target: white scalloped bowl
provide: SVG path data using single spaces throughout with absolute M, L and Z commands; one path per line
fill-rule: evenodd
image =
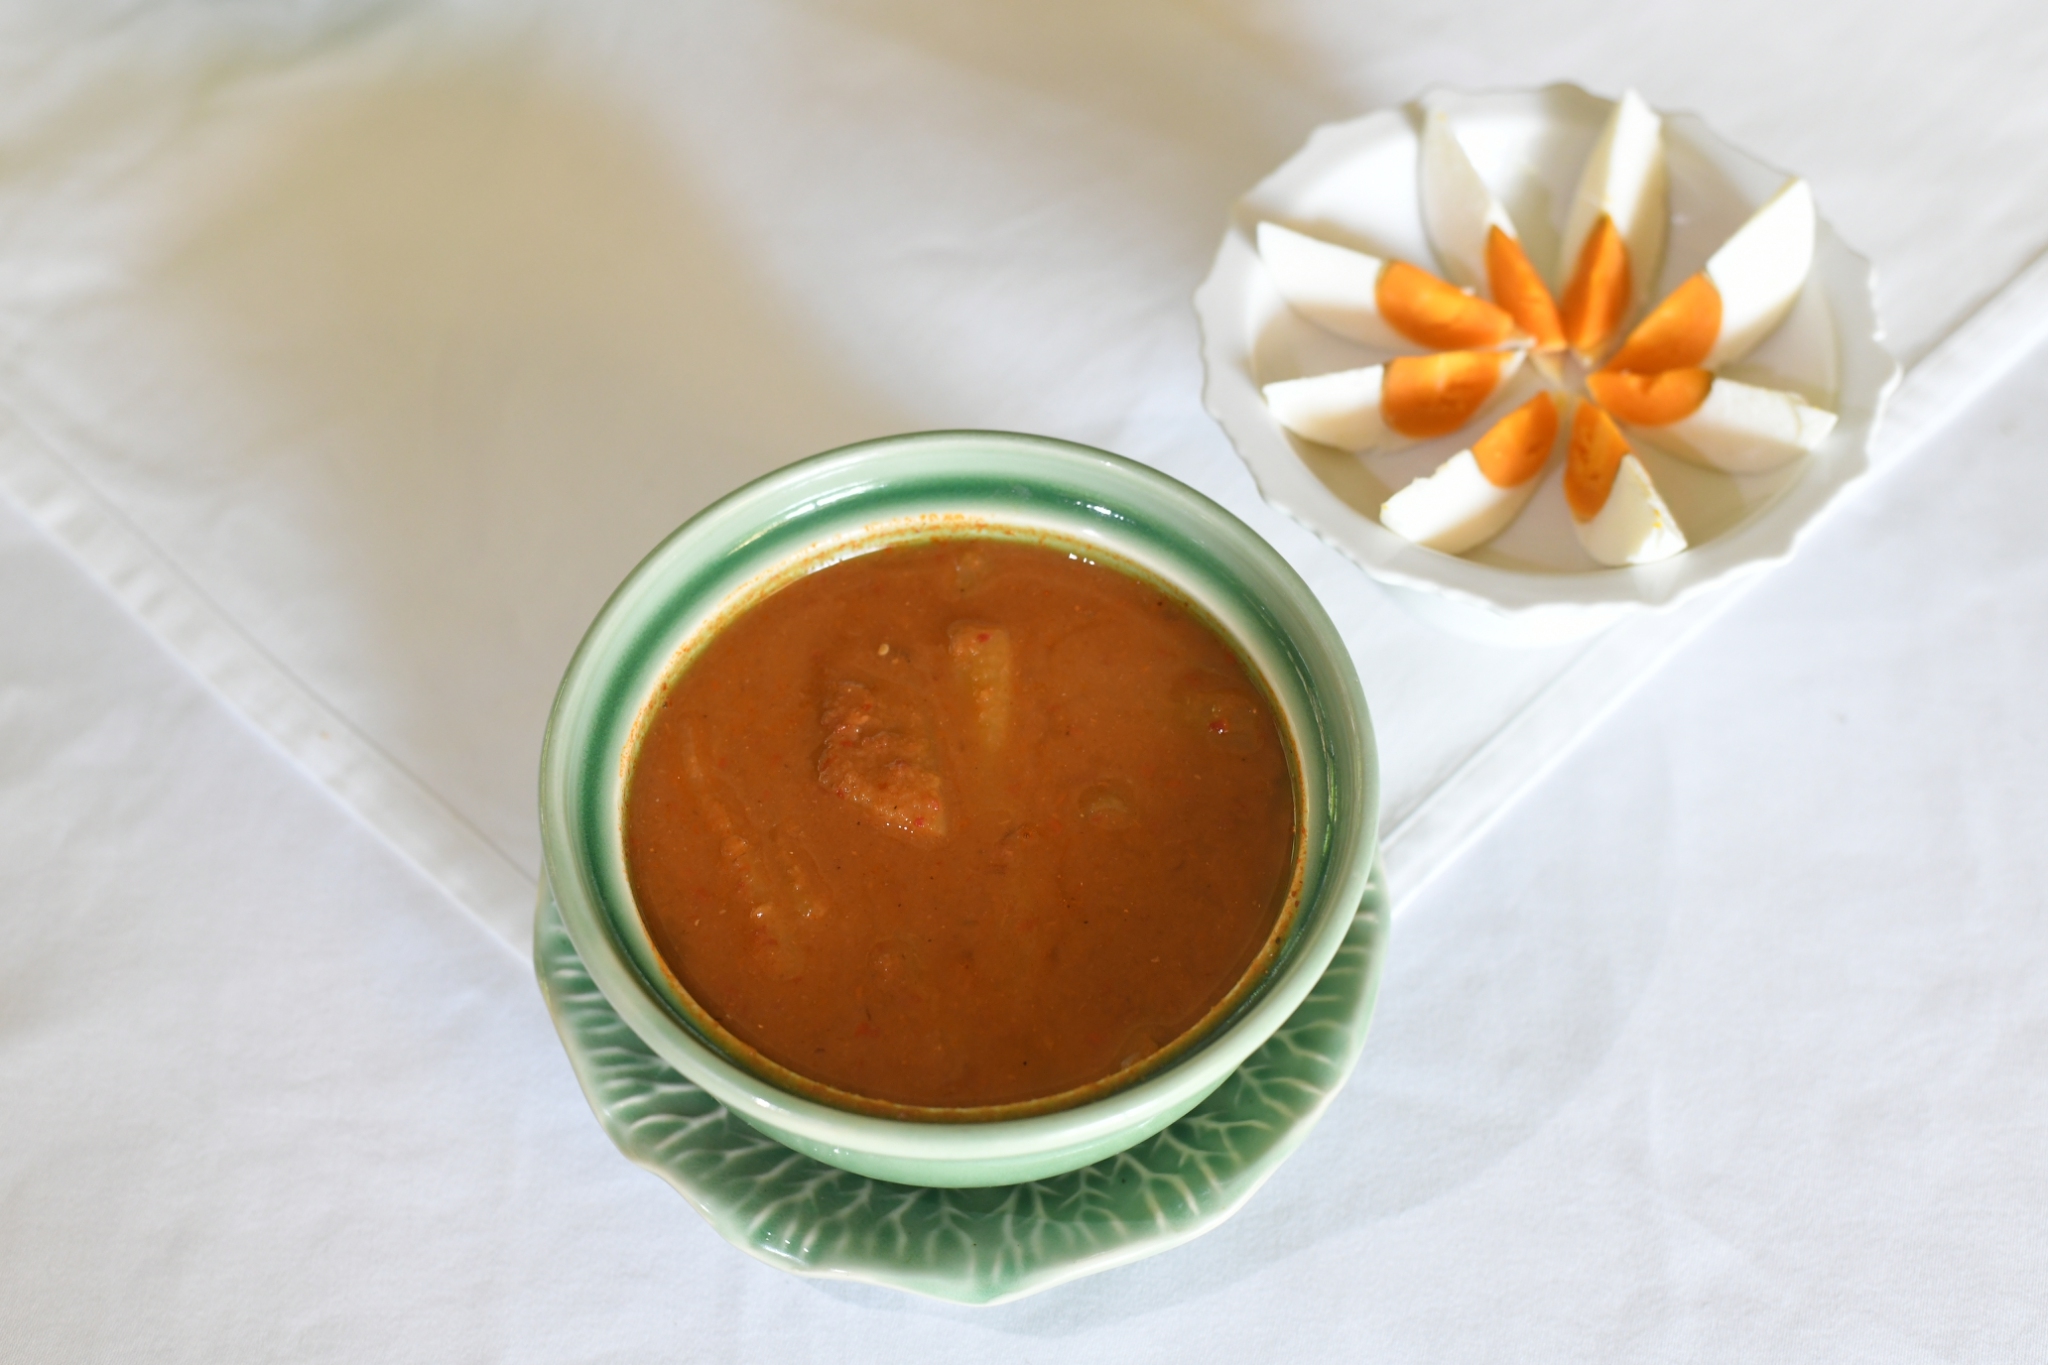
M 1419 117 L 1424 103 L 1448 111 L 1477 167 L 1506 204 L 1540 268 L 1551 261 L 1582 162 L 1612 103 L 1570 84 L 1536 90 L 1467 94 L 1434 92 L 1410 105 L 1319 128 L 1299 152 L 1239 200 L 1211 272 L 1194 297 L 1203 338 L 1205 404 L 1250 468 L 1264 496 L 1344 552 L 1418 616 L 1455 633 L 1505 643 L 1541 643 L 1584 635 L 1635 611 L 1672 606 L 1719 583 L 1785 559 L 1817 515 L 1867 468 L 1867 449 L 1900 370 L 1882 343 L 1870 265 L 1820 221 L 1812 275 L 1787 321 L 1732 374 L 1802 391 L 1840 415 L 1834 433 L 1810 455 L 1770 474 L 1732 476 L 1639 450 L 1692 546 L 1660 563 L 1615 569 L 1598 567 L 1576 542 L 1555 467 L 1526 510 L 1499 538 L 1461 558 L 1420 547 L 1385 530 L 1377 516 L 1384 499 L 1473 439 L 1475 430 L 1385 454 L 1355 456 L 1294 437 L 1271 416 L 1259 392 L 1262 383 L 1374 363 L 1385 357 L 1330 334 L 1292 313 L 1263 268 L 1251 238 L 1259 221 L 1274 220 L 1391 257 L 1434 263 L 1420 218 L 1417 162 Z M 1664 114 L 1672 225 L 1656 299 L 1701 267 L 1708 255 L 1789 177 L 1728 144 L 1693 114 Z

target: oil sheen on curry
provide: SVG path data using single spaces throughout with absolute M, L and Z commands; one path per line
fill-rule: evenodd
M 891 545 L 806 575 L 738 614 L 672 679 L 646 727 L 629 777 L 624 834 L 635 897 L 657 948 L 685 991 L 736 1039 L 799 1077 L 888 1106 L 967 1108 L 1014 1105 L 1069 1093 L 1144 1062 L 1212 1013 L 1260 961 L 1294 880 L 1296 797 L 1291 761 L 1268 699 L 1229 645 L 1181 601 L 1140 579 L 1045 545 L 989 538 Z

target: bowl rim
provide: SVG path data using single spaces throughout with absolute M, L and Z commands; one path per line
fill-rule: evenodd
M 823 452 L 756 479 L 697 513 L 650 551 L 601 608 L 569 664 L 548 721 L 539 770 L 544 874 L 596 985 L 631 1028 L 665 1059 L 759 1126 L 795 1136 L 817 1148 L 897 1161 L 998 1162 L 1145 1135 L 1211 1090 L 1295 1010 L 1338 948 L 1370 875 L 1378 828 L 1377 756 L 1365 702 L 1348 650 L 1312 593 L 1276 551 L 1224 508 L 1159 471 L 1090 447 L 1021 433 L 951 430 L 886 437 Z M 1088 539 L 1160 576 L 1234 634 L 1248 657 L 1256 644 L 1212 600 L 1219 590 L 1238 595 L 1241 619 L 1255 612 L 1302 676 L 1266 680 L 1300 751 L 1317 741 L 1322 753 L 1301 755 L 1309 808 L 1302 839 L 1315 873 L 1304 886 L 1295 931 L 1251 997 L 1163 1068 L 1116 1090 L 1049 1113 L 962 1123 L 852 1112 L 774 1084 L 695 1033 L 647 967 L 648 945 L 636 943 L 613 804 L 629 749 L 601 762 L 625 712 L 636 716 L 699 625 L 777 565 L 836 562 L 815 552 L 821 532 L 886 523 L 883 507 L 946 511 L 949 504 L 1011 526 Z M 1204 560 L 1214 581 L 1193 582 L 1159 562 L 1183 553 Z M 1157 554 L 1132 553 L 1141 540 Z
M 1777 495 L 1725 531 L 1668 560 L 1650 564 L 1564 573 L 1517 570 L 1438 553 L 1405 541 L 1338 497 L 1302 461 L 1261 400 L 1242 317 L 1253 275 L 1261 269 L 1248 233 L 1262 214 L 1253 204 L 1340 161 L 1351 147 L 1399 128 L 1412 137 L 1424 110 L 1524 105 L 1532 118 L 1555 106 L 1608 107 L 1614 102 L 1567 81 L 1543 86 L 1466 92 L 1435 86 L 1408 103 L 1314 128 L 1304 145 L 1238 199 L 1209 273 L 1194 295 L 1204 369 L 1203 403 L 1252 473 L 1263 497 L 1326 541 L 1382 583 L 1542 631 L 1538 618 L 1579 620 L 1594 629 L 1621 613 L 1676 605 L 1720 583 L 1789 558 L 1826 506 L 1869 470 L 1868 448 L 1901 374 L 1876 311 L 1874 267 L 1842 241 L 1824 217 L 1817 219 L 1814 264 L 1806 288 L 1823 297 L 1835 328 L 1838 426 Z M 1667 128 L 1727 175 L 1774 187 L 1793 176 L 1724 140 L 1694 112 L 1660 111 Z

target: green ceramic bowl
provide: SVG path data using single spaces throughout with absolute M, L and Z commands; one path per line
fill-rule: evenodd
M 1075 1169 L 1132 1146 L 1174 1122 L 1216 1088 L 1296 1010 L 1335 955 L 1366 892 L 1375 850 L 1378 787 L 1376 758 L 1365 702 L 1346 648 L 1305 584 L 1266 543 L 1222 508 L 1171 478 L 1102 451 L 1043 438 L 992 432 L 934 432 L 863 443 L 801 461 L 742 488 L 691 519 L 647 557 L 606 604 L 570 663 L 549 720 L 541 764 L 540 807 L 546 877 L 576 949 L 605 1000 L 658 1055 L 766 1135 L 820 1160 L 870 1177 L 914 1185 L 964 1187 L 1017 1183 Z M 1302 866 L 1287 928 L 1265 972 L 1223 1016 L 1158 1069 L 1058 1111 L 982 1121 L 889 1117 L 836 1105 L 806 1087 L 780 1084 L 757 1063 L 725 1046 L 664 968 L 639 918 L 627 878 L 620 826 L 626 779 L 641 721 L 661 686 L 732 612 L 794 576 L 894 541 L 965 532 L 1068 542 L 1172 587 L 1229 635 L 1266 684 L 1295 752 L 1302 796 Z

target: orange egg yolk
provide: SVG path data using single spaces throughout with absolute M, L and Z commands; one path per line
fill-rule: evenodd
M 1581 523 L 1592 521 L 1605 506 L 1623 458 L 1631 448 L 1610 417 L 1595 403 L 1580 403 L 1574 415 L 1563 486 L 1572 515 Z
M 1627 247 L 1610 216 L 1603 214 L 1585 241 L 1562 301 L 1562 327 L 1570 346 L 1582 356 L 1591 357 L 1601 350 L 1617 330 L 1628 307 L 1631 290 L 1631 270 Z
M 1555 401 L 1544 391 L 1506 415 L 1472 446 L 1473 457 L 1486 480 L 1498 487 L 1515 488 L 1539 474 L 1547 460 L 1558 432 L 1558 416 Z
M 1459 350 L 1499 345 L 1514 333 L 1514 319 L 1500 307 L 1463 291 L 1417 267 L 1396 260 L 1382 270 L 1375 284 L 1376 306 L 1383 319 L 1401 335 L 1418 344 L 1436 350 Z
M 1542 352 L 1560 351 L 1565 345 L 1564 331 L 1554 299 L 1518 241 L 1496 226 L 1490 228 L 1485 252 L 1490 291 L 1496 303 L 1510 315 L 1518 327 L 1532 339 L 1535 349 Z
M 1641 321 L 1606 368 L 1651 373 L 1697 367 L 1704 362 L 1718 339 L 1722 321 L 1722 302 L 1718 289 L 1703 272 L 1687 279 Z
M 1383 377 L 1380 404 L 1381 419 L 1396 432 L 1418 439 L 1447 435 L 1467 423 L 1498 385 L 1507 356 L 1499 352 L 1454 351 L 1424 356 L 1398 358 L 1388 363 Z
M 1594 399 L 1611 414 L 1623 421 L 1642 426 L 1661 426 L 1676 422 L 1701 408 L 1715 379 L 1711 372 L 1701 368 L 1684 368 L 1647 374 L 1605 369 L 1587 377 L 1587 386 Z

